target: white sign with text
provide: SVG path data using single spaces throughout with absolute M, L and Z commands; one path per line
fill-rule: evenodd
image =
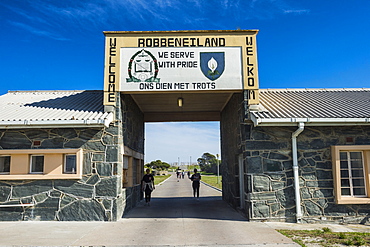
M 239 90 L 243 89 L 241 51 L 241 47 L 201 47 L 197 48 L 121 48 L 120 53 L 121 60 L 120 77 L 120 91 L 169 91 L 218 90 Z

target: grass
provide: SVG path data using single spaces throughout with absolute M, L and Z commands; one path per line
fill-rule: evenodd
M 302 246 L 310 246 L 312 245 L 327 246 L 370 246 L 370 233 L 350 232 L 333 232 L 328 228 L 324 228 L 321 230 L 279 230 L 277 231 L 290 238 L 295 242 Z
M 170 174 L 166 175 L 158 175 L 154 177 L 154 184 L 157 185 L 162 182 L 166 179 L 172 175 Z
M 222 176 L 219 177 L 219 183 L 217 183 L 217 176 L 211 175 L 205 175 L 203 174 L 201 178 L 202 181 L 206 183 L 219 189 L 222 189 Z

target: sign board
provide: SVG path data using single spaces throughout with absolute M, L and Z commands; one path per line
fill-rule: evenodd
M 242 89 L 241 60 L 241 51 L 240 47 L 236 47 L 214 48 L 209 47 L 205 48 L 121 48 L 120 52 L 121 58 L 120 91 L 154 91 L 205 90 L 225 90 Z
M 105 60 L 104 105 L 115 105 L 115 92 L 125 92 L 136 93 L 151 92 L 206 91 L 220 91 L 227 90 L 236 91 L 249 90 L 249 104 L 258 104 L 258 79 L 256 39 L 257 30 L 236 30 L 234 31 L 179 31 L 157 32 L 104 32 L 106 37 Z

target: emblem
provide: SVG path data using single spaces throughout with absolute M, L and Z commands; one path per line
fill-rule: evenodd
M 205 76 L 209 79 L 213 81 L 218 79 L 222 74 L 224 72 L 225 64 L 225 59 L 224 52 L 200 52 L 200 64 L 201 70 Z
M 159 82 L 160 80 L 161 79 L 157 78 L 158 70 L 158 64 L 157 60 L 149 51 L 142 49 L 134 54 L 131 58 L 128 65 L 128 72 L 129 78 L 126 78 L 126 82 Z

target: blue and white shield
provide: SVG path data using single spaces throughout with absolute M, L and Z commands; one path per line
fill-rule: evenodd
M 218 79 L 222 74 L 224 72 L 225 64 L 225 57 L 224 52 L 200 52 L 200 64 L 201 70 L 205 76 L 209 79 L 213 81 Z

